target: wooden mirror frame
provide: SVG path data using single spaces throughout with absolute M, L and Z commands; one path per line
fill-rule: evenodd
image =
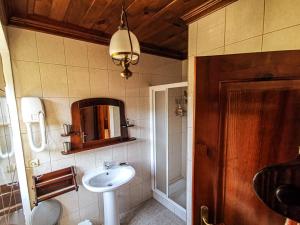
M 126 122 L 125 111 L 125 107 L 123 101 L 115 99 L 109 98 L 91 98 L 89 99 L 85 99 L 74 102 L 71 106 L 72 126 L 72 131 L 70 135 L 71 137 L 71 150 L 67 152 L 62 152 L 62 154 L 72 154 L 78 152 L 84 151 L 116 144 L 136 140 L 136 138 L 130 138 L 128 134 L 128 125 Z M 91 142 L 84 142 L 82 139 L 82 131 L 81 120 L 80 109 L 84 107 L 94 106 L 97 105 L 107 105 L 118 106 L 120 110 L 120 118 L 121 132 L 121 136 L 107 139 L 96 140 Z

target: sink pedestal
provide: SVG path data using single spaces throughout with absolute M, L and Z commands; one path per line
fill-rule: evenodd
M 106 192 L 103 192 L 104 208 L 104 225 L 120 225 L 119 211 L 119 207 L 117 201 L 117 196 L 115 191 L 110 191 Z

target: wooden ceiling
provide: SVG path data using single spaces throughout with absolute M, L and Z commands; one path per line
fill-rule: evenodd
M 111 35 L 116 31 L 119 26 L 122 0 L 3 0 L 8 25 L 13 25 L 41 31 L 49 33 L 108 45 Z M 188 40 L 187 23 L 214 11 L 235 1 L 236 0 L 126 0 L 126 6 L 130 29 L 135 33 L 141 44 L 141 48 L 143 52 L 180 59 L 186 58 Z

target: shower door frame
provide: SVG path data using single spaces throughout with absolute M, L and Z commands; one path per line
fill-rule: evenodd
M 166 138 L 167 136 L 166 148 L 166 193 L 164 193 L 158 189 L 156 187 L 156 144 L 155 146 L 156 141 L 155 118 L 155 93 L 159 91 L 165 91 L 165 109 L 168 116 L 168 89 L 184 87 L 188 87 L 188 82 L 179 82 L 175 83 L 153 86 L 149 87 L 150 105 L 150 130 L 151 152 L 151 182 L 153 194 L 153 197 L 161 203 L 172 211 L 178 216 L 182 219 L 186 221 L 186 208 L 184 208 L 169 197 L 169 167 L 168 163 L 169 159 L 168 150 L 169 146 L 168 145 L 168 119 L 166 119 Z

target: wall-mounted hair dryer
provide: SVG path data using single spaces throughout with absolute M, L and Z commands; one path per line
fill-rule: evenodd
M 46 147 L 46 135 L 45 118 L 45 114 L 43 105 L 41 99 L 37 97 L 25 97 L 21 98 L 21 109 L 23 121 L 26 125 L 29 143 L 30 146 L 32 150 L 36 152 L 40 152 L 44 150 Z M 32 123 L 39 123 L 40 132 L 41 138 L 41 142 L 40 146 L 37 146 L 34 142 L 33 138 Z

